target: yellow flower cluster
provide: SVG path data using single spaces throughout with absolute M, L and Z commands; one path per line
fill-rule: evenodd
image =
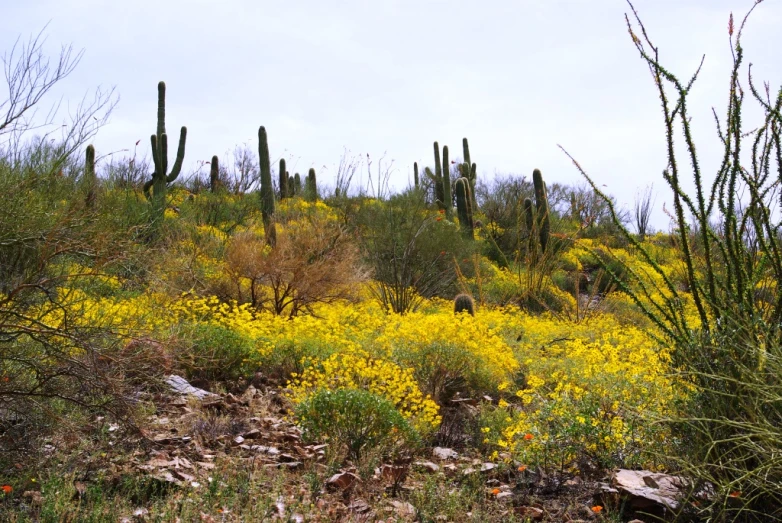
M 389 400 L 404 417 L 422 434 L 429 433 L 438 427 L 441 421 L 438 405 L 430 398 L 423 395 L 418 386 L 411 369 L 404 369 L 391 362 L 371 357 L 367 352 L 357 351 L 353 353 L 337 353 L 322 361 L 311 361 L 302 374 L 294 376 L 290 384 L 291 391 L 290 398 L 297 404 L 303 401 L 314 392 L 319 390 L 356 389 L 365 390 Z

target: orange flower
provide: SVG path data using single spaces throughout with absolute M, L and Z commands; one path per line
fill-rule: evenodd
M 734 498 L 738 498 L 741 496 L 741 492 L 739 491 L 734 491 L 729 494 L 729 497 Z
M 591 507 L 591 509 L 595 514 L 599 514 L 603 509 L 603 507 L 599 505 L 598 505 Z
M 441 214 L 445 214 L 445 210 L 443 209 L 441 209 L 437 211 L 439 212 L 437 213 Z
M 491 490 L 492 494 L 496 496 L 497 495 L 500 493 L 500 489 L 496 488 L 495 487 L 492 491 Z
M 9 485 L 4 485 L 0 488 L 5 494 L 9 494 L 12 492 L 13 488 Z
M 527 467 L 524 465 L 522 465 L 518 467 L 518 471 L 520 472 L 524 472 L 525 471 Z
M 442 217 L 438 216 L 436 219 L 436 221 L 440 222 L 441 220 L 442 222 Z
M 533 434 L 529 433 L 526 433 L 524 436 L 524 440 L 529 441 L 533 439 L 534 438 Z

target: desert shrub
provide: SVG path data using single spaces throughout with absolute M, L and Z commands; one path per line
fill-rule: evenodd
M 445 213 L 429 210 L 422 191 L 413 189 L 384 201 L 368 199 L 363 202 L 355 217 L 365 263 L 373 269 L 373 280 L 369 285 L 377 300 L 387 309 L 397 313 L 413 311 L 427 298 L 454 295 L 458 263 L 463 271 L 469 270 L 469 258 L 474 245 L 463 237 L 458 226 L 445 217 Z
M 312 441 L 328 441 L 330 445 L 346 449 L 349 458 L 359 462 L 367 449 L 387 453 L 397 453 L 414 448 L 420 444 L 420 437 L 410 424 L 388 399 L 365 390 L 344 388 L 335 390 L 325 389 L 318 389 L 295 407 L 295 414 L 303 430 L 305 439 Z
M 236 292 L 233 298 L 241 302 L 248 302 L 257 309 L 269 310 L 278 315 L 293 317 L 302 312 L 312 312 L 313 305 L 354 299 L 358 290 L 358 285 L 366 279 L 366 272 L 360 264 L 359 254 L 352 236 L 345 228 L 323 216 L 311 215 L 283 225 L 279 223 L 275 248 L 268 245 L 262 237 L 250 231 L 236 235 L 230 241 L 226 250 L 225 260 L 229 277 Z
M 459 314 L 454 317 L 446 318 L 439 314 L 410 313 L 400 321 L 390 322 L 385 332 L 379 337 L 378 342 L 400 366 L 411 369 L 422 390 L 436 400 L 441 406 L 445 406 L 457 392 L 467 397 L 473 397 L 495 392 L 511 382 L 518 365 L 509 346 L 481 322 L 467 314 Z
M 189 379 L 211 382 L 218 381 L 235 380 L 244 376 L 247 372 L 245 361 L 254 351 L 254 346 L 251 340 L 233 330 L 220 325 L 210 324 L 196 324 L 184 329 L 181 335 L 184 345 L 177 356 L 178 363 L 185 371 Z
M 355 353 L 337 353 L 322 361 L 311 361 L 302 374 L 294 376 L 290 384 L 292 402 L 299 404 L 315 391 L 324 388 L 334 390 L 344 388 L 365 390 L 387 399 L 400 414 L 410 421 L 417 431 L 422 434 L 427 434 L 436 429 L 440 422 L 439 409 L 436 403 L 422 393 L 415 380 L 411 369 L 404 369 L 389 361 L 372 357 L 362 350 Z

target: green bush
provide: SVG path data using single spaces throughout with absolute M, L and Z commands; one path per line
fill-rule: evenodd
M 312 441 L 328 441 L 331 446 L 347 452 L 349 458 L 359 461 L 368 449 L 390 454 L 414 450 L 420 443 L 420 436 L 390 401 L 364 390 L 348 389 L 328 390 L 320 389 L 296 407 L 295 413 L 304 432 L 305 439 Z
M 235 380 L 244 376 L 248 373 L 248 367 L 245 362 L 255 351 L 253 342 L 232 330 L 218 325 L 206 324 L 196 324 L 185 328 L 182 338 L 189 341 L 180 351 L 178 358 L 178 364 L 185 372 L 188 378 L 194 380 L 218 381 Z

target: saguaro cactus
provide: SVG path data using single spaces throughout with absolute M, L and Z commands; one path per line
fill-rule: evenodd
M 434 144 L 435 166 L 435 174 L 434 178 L 435 186 L 435 196 L 438 205 L 441 209 L 445 209 L 445 198 L 443 184 L 442 168 L 440 155 L 439 144 L 435 140 Z
M 273 221 L 275 210 L 275 197 L 272 183 L 268 139 L 265 127 L 261 126 L 258 133 L 259 139 L 259 161 L 261 180 L 261 188 L 260 192 L 262 217 L 264 225 L 266 240 L 273 247 L 276 243 L 276 229 Z
M 161 217 L 165 206 L 165 197 L 167 185 L 173 182 L 180 173 L 184 157 L 187 130 L 185 126 L 181 127 L 178 147 L 175 161 L 171 170 L 167 175 L 168 165 L 168 139 L 165 126 L 165 99 L 166 85 L 162 80 L 158 85 L 158 98 L 157 127 L 156 134 L 151 135 L 152 154 L 155 170 L 152 174 L 152 179 L 146 182 L 143 188 L 144 193 L 154 204 L 156 217 Z M 153 190 L 150 196 L 150 189 Z
M 533 181 L 535 194 L 537 222 L 536 224 L 538 229 L 541 252 L 545 252 L 549 240 L 550 230 L 549 208 L 546 187 L 539 169 L 533 170 Z
M 461 175 L 467 178 L 470 184 L 471 196 L 471 201 L 473 209 L 477 209 L 477 203 L 475 195 L 475 191 L 477 179 L 477 165 L 471 162 L 468 140 L 465 136 L 463 139 L 463 167 L 460 167 Z
M 450 174 L 449 151 L 447 145 L 443 147 L 442 162 L 443 160 L 442 169 L 443 202 L 446 213 L 446 217 L 450 219 L 452 212 L 452 198 Z
M 305 197 L 310 201 L 316 201 L 318 198 L 317 182 L 316 177 L 316 172 L 314 168 L 309 168 L 308 174 L 305 185 Z
M 288 175 L 286 169 L 286 164 L 285 159 L 281 158 L 279 162 L 279 184 L 280 198 L 281 200 L 290 197 L 291 188 L 288 183 Z
M 210 190 L 213 194 L 218 191 L 220 187 L 219 172 L 219 162 L 218 158 L 215 154 L 211 159 L 210 172 Z
M 474 227 L 472 207 L 471 203 L 469 182 L 465 177 L 460 177 L 455 183 L 455 190 L 458 216 L 462 230 L 465 236 L 470 239 L 474 239 Z
M 299 196 L 301 196 L 302 192 L 302 185 L 301 178 L 299 173 L 295 173 L 294 178 L 294 195 Z
M 86 149 L 85 158 L 85 166 L 84 181 L 87 191 L 85 202 L 86 207 L 90 209 L 94 207 L 96 196 L 96 192 L 97 180 L 95 168 L 95 150 L 93 145 L 88 145 Z
M 419 175 L 418 166 L 417 162 L 414 162 L 414 187 L 417 188 L 419 187 Z

